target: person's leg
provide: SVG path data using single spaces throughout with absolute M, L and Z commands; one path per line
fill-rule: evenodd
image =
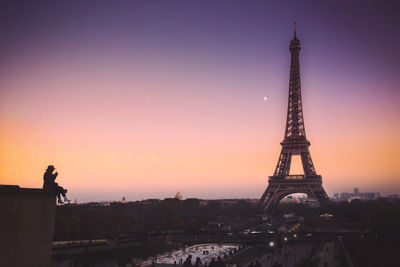
M 64 188 L 60 186 L 57 186 L 57 191 L 61 193 L 60 194 L 65 198 L 66 196 L 65 192 L 67 191 L 65 190 L 64 189 Z
M 58 183 L 55 187 L 55 191 L 57 196 L 58 202 L 59 204 L 63 204 L 64 203 L 61 199 L 61 196 L 63 193 L 62 187 L 58 186 Z
M 64 200 L 64 201 L 69 202 L 71 201 L 66 197 L 66 192 L 68 191 L 63 188 L 64 187 L 59 186 L 57 187 L 58 193 L 59 191 L 62 196 L 63 196 Z
M 64 203 L 61 199 L 61 197 L 60 193 L 57 193 L 57 200 L 59 204 L 63 204 Z

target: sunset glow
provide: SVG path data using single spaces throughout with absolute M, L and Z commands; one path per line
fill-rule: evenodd
M 145 2 L 138 2 L 111 7 L 102 1 L 97 7 L 79 6 L 65 10 L 50 6 L 43 12 L 22 10 L 31 26 L 12 24 L 23 15 L 8 16 L 2 19 L 15 28 L 6 33 L 0 49 L 0 184 L 14 184 L 24 187 L 41 187 L 43 171 L 52 163 L 59 173 L 59 182 L 68 189 L 70 198 L 81 201 L 120 200 L 124 195 L 128 200 L 173 197 L 179 187 L 184 198 L 259 198 L 266 187 L 268 176 L 273 174 L 283 138 L 286 117 L 290 55 L 288 48 L 292 33 L 292 22 L 297 21 L 298 38 L 302 40 L 301 64 L 304 115 L 307 138 L 311 141 L 310 150 L 317 172 L 322 175 L 324 187 L 329 195 L 339 191 L 351 191 L 355 186 L 364 191 L 400 192 L 400 162 L 397 155 L 400 148 L 400 91 L 398 85 L 398 29 L 394 26 L 381 34 L 383 25 L 354 24 L 347 26 L 356 16 L 361 21 L 372 15 L 367 9 L 361 12 L 350 6 L 348 12 L 334 13 L 324 18 L 318 12 L 299 7 L 296 11 L 282 6 L 270 6 L 260 1 L 257 6 L 242 7 L 238 1 L 228 5 L 206 3 L 182 7 L 178 12 L 173 4 L 160 4 L 152 10 Z M 286 14 L 278 18 L 273 16 L 277 9 Z M 380 39 L 363 32 L 380 32 Z M 208 16 L 206 20 L 197 14 L 198 9 Z M 383 16 L 384 11 L 372 14 Z

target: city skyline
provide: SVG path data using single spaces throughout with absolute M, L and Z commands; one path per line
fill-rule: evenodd
M 297 2 L 290 6 L 257 2 L 245 6 L 235 1 L 230 2 L 186 4 L 178 0 L 154 6 L 135 2 L 112 5 L 99 1 L 95 7 L 88 4 L 51 4 L 45 8 L 9 6 L 2 17 L 4 41 L 0 46 L 0 62 L 3 75 L 0 92 L 0 184 L 15 184 L 25 187 L 42 187 L 42 174 L 49 163 L 55 165 L 59 173 L 59 183 L 70 190 L 68 195 L 81 201 L 118 200 L 125 196 L 127 200 L 173 197 L 179 187 L 184 197 L 213 198 L 259 197 L 267 185 L 267 178 L 274 170 L 285 128 L 290 60 L 289 43 L 293 35 L 293 22 L 297 21 L 297 34 L 302 43 L 300 63 L 305 125 L 315 166 L 324 179 L 324 187 L 329 195 L 359 187 L 363 191 L 400 192 L 400 168 L 396 155 L 399 148 L 400 93 L 397 83 L 398 68 L 397 42 L 400 37 L 393 8 L 388 4 L 357 5 L 354 1 L 344 7 L 337 3 L 321 4 L 306 7 Z

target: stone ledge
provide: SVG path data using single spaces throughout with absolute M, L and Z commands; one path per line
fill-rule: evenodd
M 35 195 L 36 194 L 47 195 L 52 196 L 55 194 L 54 193 L 46 191 L 42 189 L 38 188 L 22 188 L 16 185 L 1 185 L 0 183 L 0 194 L 25 194 L 23 195 L 31 194 Z

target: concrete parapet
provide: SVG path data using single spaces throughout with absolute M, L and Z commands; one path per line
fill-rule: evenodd
M 18 186 L 0 185 L 0 266 L 17 267 L 28 266 L 35 267 L 33 266 L 44 267 L 51 266 L 52 245 L 55 219 L 56 205 L 55 195 L 40 189 L 35 189 L 21 188 Z

